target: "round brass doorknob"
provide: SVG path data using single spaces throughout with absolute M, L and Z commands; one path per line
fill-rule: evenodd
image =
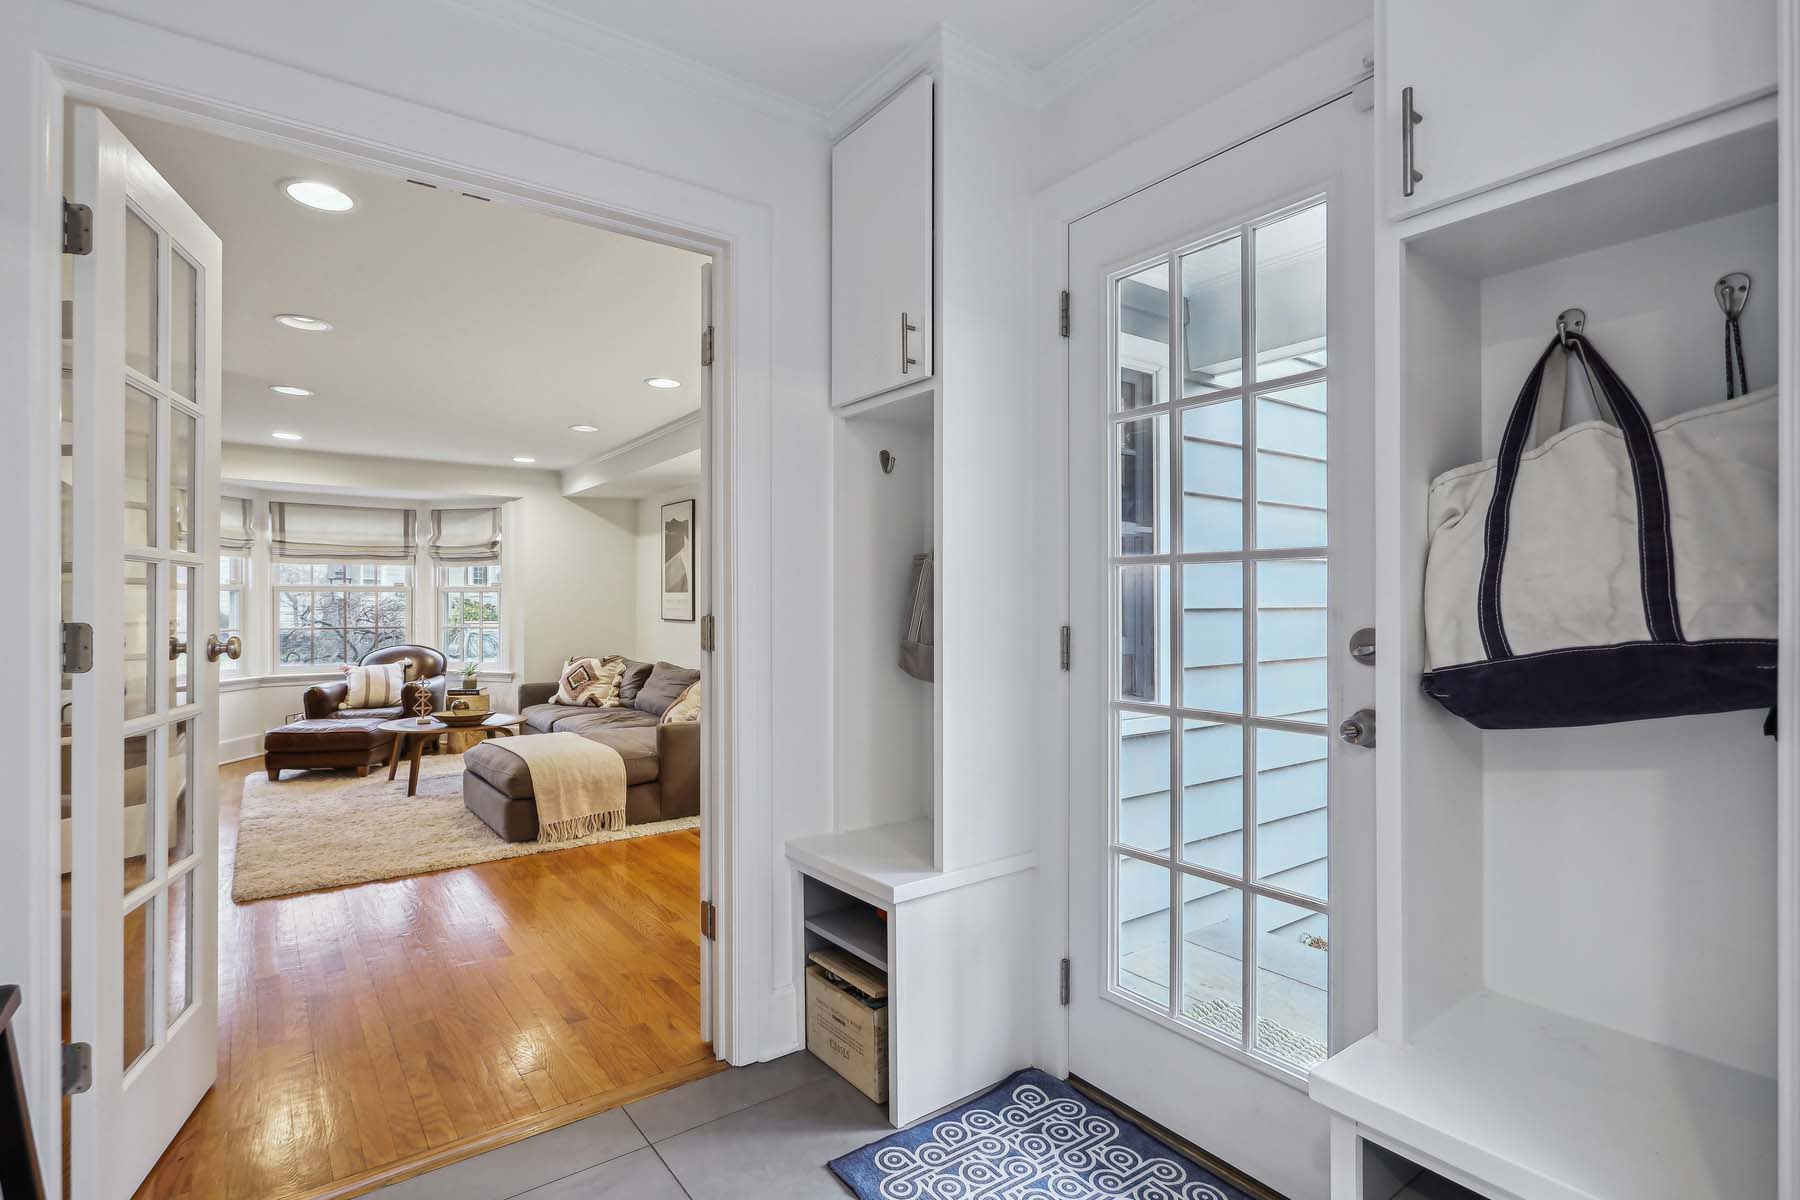
M 234 635 L 223 641 L 215 634 L 209 635 L 206 650 L 209 661 L 216 662 L 222 657 L 228 657 L 234 661 L 240 659 L 242 651 L 242 642 L 239 636 Z

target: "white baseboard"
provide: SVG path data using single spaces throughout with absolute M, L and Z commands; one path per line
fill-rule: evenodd
M 236 738 L 222 739 L 219 746 L 219 763 L 223 765 L 256 757 L 263 753 L 263 734 L 257 733 Z

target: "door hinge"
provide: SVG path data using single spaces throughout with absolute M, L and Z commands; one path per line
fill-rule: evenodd
M 92 1086 L 92 1046 L 84 1041 L 62 1044 L 62 1092 L 66 1097 L 87 1092 Z
M 61 669 L 64 674 L 80 674 L 90 672 L 93 666 L 93 632 L 90 624 L 81 622 L 64 622 L 61 626 Z
M 717 919 L 717 910 L 715 905 L 709 900 L 702 899 L 700 903 L 700 931 L 702 936 L 710 940 L 716 939 Z
M 1060 669 L 1066 672 L 1071 669 L 1072 651 L 1072 628 L 1068 625 L 1062 625 L 1060 632 Z
M 714 364 L 714 327 L 709 325 L 703 332 L 701 340 L 701 350 L 700 361 L 702 366 L 709 367 Z
M 1060 960 L 1059 969 L 1059 1004 L 1065 1007 L 1070 1004 L 1071 988 L 1071 960 L 1066 957 Z
M 64 198 L 63 207 L 62 253 L 85 256 L 91 254 L 93 247 L 92 209 L 87 205 L 73 203 Z
M 1067 289 L 1060 292 L 1059 305 L 1059 328 L 1060 336 L 1064 338 L 1070 338 L 1070 293 Z
M 700 627 L 700 647 L 703 652 L 711 652 L 715 649 L 716 625 L 714 615 L 709 613 L 701 616 Z

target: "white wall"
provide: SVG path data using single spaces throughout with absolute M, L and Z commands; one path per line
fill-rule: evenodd
M 642 662 L 661 660 L 688 667 L 700 666 L 699 621 L 667 621 L 661 617 L 661 543 L 660 506 L 666 503 L 698 498 L 698 486 L 690 484 L 635 502 L 636 619 L 633 640 L 622 644 L 629 656 Z M 697 550 L 705 545 L 708 515 L 696 504 Z

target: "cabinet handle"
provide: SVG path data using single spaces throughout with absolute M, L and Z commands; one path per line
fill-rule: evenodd
M 908 313 L 904 312 L 900 313 L 900 368 L 903 375 L 908 374 L 911 366 L 917 364 L 917 359 L 910 356 L 908 341 L 908 334 L 918 332 L 918 326 L 910 322 Z
M 1411 198 L 1415 192 L 1415 185 L 1425 177 L 1415 166 L 1414 129 L 1424 119 L 1414 106 L 1413 88 L 1409 86 L 1402 89 L 1401 98 L 1402 132 L 1402 170 L 1403 180 L 1402 195 Z

